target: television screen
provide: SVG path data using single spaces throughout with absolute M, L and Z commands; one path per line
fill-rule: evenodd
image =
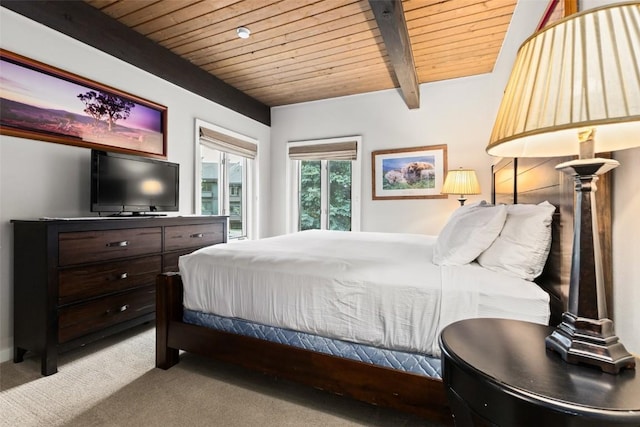
M 91 159 L 91 212 L 142 213 L 152 213 L 160 211 L 179 211 L 179 164 L 147 158 L 123 154 L 92 150 Z

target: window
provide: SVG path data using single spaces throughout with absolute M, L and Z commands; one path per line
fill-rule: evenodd
M 290 143 L 288 152 L 290 160 L 288 167 L 288 179 L 290 188 L 289 219 L 289 231 L 306 230 L 310 229 L 349 230 L 358 231 L 360 227 L 360 137 L 350 137 L 315 141 L 295 142 Z
M 250 236 L 252 209 L 249 205 L 251 192 L 254 163 L 257 152 L 256 144 L 224 130 L 197 120 L 196 126 L 199 137 L 196 145 L 198 158 L 196 172 L 200 184 L 196 193 L 196 212 L 205 215 L 224 215 L 229 216 L 229 239 L 246 238 Z

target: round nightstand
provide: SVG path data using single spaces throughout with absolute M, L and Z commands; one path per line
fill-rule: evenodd
M 623 370 L 617 375 L 604 373 L 594 367 L 568 364 L 562 360 L 558 354 L 546 350 L 544 339 L 554 328 L 526 322 L 501 319 L 471 319 L 454 323 L 445 328 L 440 337 L 443 365 L 443 379 L 456 424 L 460 427 L 480 425 L 517 426 L 578 426 L 582 427 L 627 426 L 640 426 L 640 374 L 635 370 Z

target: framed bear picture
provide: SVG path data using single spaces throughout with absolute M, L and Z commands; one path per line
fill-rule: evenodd
M 447 169 L 447 145 L 441 145 L 372 151 L 372 200 L 447 198 L 441 191 Z

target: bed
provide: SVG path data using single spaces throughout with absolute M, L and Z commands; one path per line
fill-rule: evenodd
M 442 422 L 452 422 L 440 376 L 438 333 L 447 324 L 466 317 L 506 317 L 543 323 L 556 321 L 560 316 L 568 291 L 568 264 L 570 260 L 573 187 L 554 167 L 558 159 L 505 159 L 493 167 L 493 203 L 536 203 L 547 200 L 554 205 L 551 249 L 542 274 L 533 282 L 489 272 L 475 262 L 461 267 L 435 266 L 421 261 L 433 257 L 436 237 L 378 233 L 308 232 L 268 239 L 249 244 L 239 243 L 205 249 L 181 259 L 181 270 L 185 276 L 169 274 L 159 276 L 157 286 L 157 367 L 167 369 L 179 362 L 179 350 L 189 351 L 378 405 L 390 407 Z M 516 297 L 508 291 L 515 286 L 528 288 Z M 314 298 L 327 302 L 321 309 L 309 302 Z M 283 274 L 281 264 L 294 264 L 296 268 Z M 206 284 L 212 275 L 220 285 Z M 215 255 L 215 264 L 210 264 L 209 251 Z M 244 249 L 259 246 L 257 254 Z M 362 298 L 368 299 L 372 305 L 359 304 Z M 434 283 L 423 280 L 426 276 L 437 279 Z M 275 284 L 268 291 L 264 287 L 266 282 Z M 285 307 L 284 312 L 276 312 L 274 307 Z M 606 243 L 606 221 L 602 221 Z M 401 268 L 392 271 L 392 263 Z M 469 286 L 483 282 L 487 286 Z M 414 305 L 420 309 L 405 309 Z

